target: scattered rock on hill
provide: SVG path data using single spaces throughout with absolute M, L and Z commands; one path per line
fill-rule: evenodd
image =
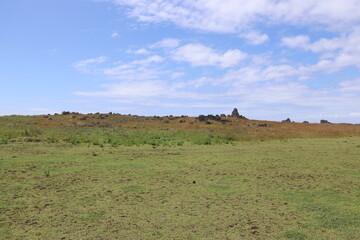
M 307 121 L 303 121 L 303 123 L 310 123 Z
M 222 124 L 226 124 L 227 122 L 231 122 L 230 121 L 225 119 L 221 119 L 220 121 Z
M 205 122 L 210 120 L 217 121 L 221 121 L 221 117 L 218 115 L 214 115 L 216 116 L 209 114 L 211 115 L 204 116 L 206 115 L 200 115 L 196 118 L 201 122 Z
M 208 120 L 206 119 L 208 118 L 204 115 L 200 115 L 196 118 L 201 122 Z

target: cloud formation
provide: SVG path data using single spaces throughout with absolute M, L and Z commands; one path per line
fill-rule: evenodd
M 101 57 L 87 59 L 79 61 L 73 64 L 73 67 L 79 71 L 85 73 L 90 73 L 94 69 L 93 66 L 97 64 L 106 62 L 107 60 L 108 59 L 104 56 L 99 56 Z
M 292 37 L 286 37 L 282 38 L 282 44 L 290 48 L 296 49 L 300 49 L 318 54 L 321 54 L 319 62 L 314 67 L 320 70 L 331 72 L 338 71 L 346 67 L 351 66 L 355 66 L 360 69 L 360 26 L 355 28 L 348 34 L 344 34 L 340 37 L 328 38 L 322 38 L 311 43 L 310 37 L 305 35 L 300 35 Z
M 354 108 L 353 103 L 360 100 L 360 84 L 358 75 L 360 68 L 360 0 L 327 0 L 309 1 L 287 0 L 231 0 L 227 1 L 207 0 L 180 1 L 175 0 L 109 0 L 118 6 L 126 8 L 128 17 L 148 26 L 169 26 L 186 29 L 186 37 L 167 35 L 163 39 L 140 46 L 135 50 L 127 51 L 137 59 L 113 64 L 106 68 L 97 68 L 106 79 L 116 79 L 118 83 L 101 85 L 102 91 L 85 92 L 77 92 L 78 96 L 105 97 L 120 100 L 141 99 L 138 104 L 173 102 L 167 106 L 180 107 L 187 104 L 172 101 L 180 99 L 190 102 L 192 106 L 214 106 L 225 108 L 238 105 L 257 116 L 261 116 L 261 112 L 278 112 L 296 109 L 298 117 L 340 116 L 356 117 L 359 111 Z M 90 60 L 89 66 L 95 66 Z M 148 54 L 148 58 L 141 56 Z
M 274 24 L 309 25 L 316 24 L 325 28 L 340 31 L 352 24 L 358 24 L 360 21 L 360 2 L 357 0 L 325 0 L 309 1 L 287 0 L 280 1 L 270 0 L 230 0 L 226 1 L 218 0 L 195 0 L 191 1 L 161 0 L 154 1 L 150 0 L 110 0 L 115 4 L 128 7 L 128 15 L 137 19 L 143 22 L 170 22 L 182 27 L 220 33 L 228 33 L 243 32 L 257 24 L 267 23 Z
M 248 42 L 246 43 L 253 45 L 257 45 L 262 44 L 268 41 L 269 39 L 268 35 L 266 34 L 262 34 L 258 32 L 254 31 L 252 31 L 238 35 L 243 38 Z
M 175 48 L 179 46 L 180 45 L 180 41 L 179 39 L 169 38 L 164 38 L 166 39 L 162 39 L 162 40 L 150 45 L 150 48 Z
M 182 61 L 191 63 L 194 66 L 220 66 L 218 67 L 226 68 L 234 66 L 246 57 L 246 54 L 236 49 L 227 51 L 223 53 L 218 53 L 213 49 L 208 47 L 201 44 L 188 44 L 176 49 L 173 53 L 172 58 L 177 61 Z

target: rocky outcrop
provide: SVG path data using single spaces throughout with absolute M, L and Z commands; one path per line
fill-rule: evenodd
M 231 114 L 231 117 L 238 118 L 240 118 L 240 115 L 237 109 L 238 108 L 234 108 Z
M 288 118 L 282 121 L 283 122 L 291 122 L 290 118 Z
M 244 116 L 239 114 L 238 110 L 236 109 L 238 108 L 234 108 L 230 116 L 231 117 L 235 118 L 248 119 Z

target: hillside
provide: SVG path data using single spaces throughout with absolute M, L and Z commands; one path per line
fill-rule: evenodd
M 181 145 L 185 143 L 204 144 L 229 143 L 233 141 L 264 140 L 273 139 L 336 137 L 360 136 L 360 125 L 348 124 L 278 122 L 270 121 L 250 120 L 242 118 L 230 117 L 202 116 L 206 118 L 181 116 L 149 117 L 108 113 L 109 114 L 86 114 L 63 112 L 64 114 L 28 116 L 6 116 L 0 117 L 0 142 L 19 141 L 49 141 L 53 142 L 64 141 L 76 144 L 82 142 L 100 144 L 135 145 Z

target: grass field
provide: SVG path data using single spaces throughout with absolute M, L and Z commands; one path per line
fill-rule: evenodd
M 186 123 L 179 124 L 177 119 L 165 123 L 153 120 L 123 118 L 117 122 L 114 115 L 93 127 L 88 120 L 75 124 L 63 116 L 55 116 L 50 121 L 40 116 L 30 117 L 13 116 L 0 118 L 0 191 L 0 239 L 294 239 L 356 239 L 360 239 L 360 142 L 359 125 L 277 123 L 268 121 L 266 127 L 258 127 L 259 121 L 235 121 L 225 124 L 216 123 L 210 124 L 197 123 L 194 119 L 186 119 Z

